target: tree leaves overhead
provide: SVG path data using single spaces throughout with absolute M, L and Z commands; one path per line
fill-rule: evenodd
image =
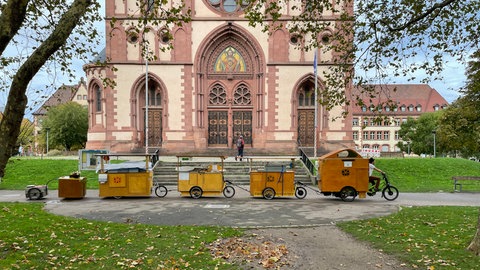
M 8 66 L 2 66 L 6 69 L 14 68 L 26 61 L 30 56 L 58 27 L 60 22 L 60 18 L 72 7 L 72 2 L 64 0 L 43 1 L 35 0 L 29 0 L 22 26 L 11 42 L 19 46 L 13 46 L 7 42 L 2 44 L 0 41 L 0 46 L 7 44 L 16 49 L 17 53 L 14 61 L 10 61 Z M 51 61 L 55 61 L 66 75 L 76 78 L 71 68 L 71 59 L 80 58 L 87 56 L 91 57 L 96 54 L 97 46 L 100 40 L 94 23 L 102 21 L 102 17 L 98 10 L 101 4 L 96 1 L 92 1 L 86 12 L 79 20 L 75 20 L 76 26 L 72 34 L 61 48 L 47 60 Z M 12 59 L 2 52 L 1 60 Z M 2 78 L 2 83 L 9 83 L 8 78 Z M 21 17 L 16 20 L 22 22 Z
M 352 82 L 359 85 L 370 84 L 381 84 L 395 82 L 395 78 L 399 78 L 425 82 L 440 78 L 440 74 L 449 60 L 464 62 L 472 51 L 478 48 L 480 31 L 480 1 L 470 0 L 431 0 L 427 1 L 407 0 L 370 0 L 358 1 L 348 0 L 342 1 L 321 0 L 295 1 L 281 0 L 277 1 L 259 0 L 250 6 L 246 15 L 252 26 L 262 25 L 264 30 L 271 32 L 275 29 L 284 28 L 303 37 L 302 50 L 318 48 L 322 51 L 332 51 L 337 56 L 329 63 L 334 64 L 325 75 L 326 91 L 336 91 Z M 343 95 L 328 95 L 328 103 L 341 104 L 348 104 L 356 98 L 347 98 Z M 333 31 L 329 42 L 322 42 L 322 35 L 327 31 Z M 289 16 L 284 15 L 289 10 Z M 350 41 L 354 39 L 353 47 Z

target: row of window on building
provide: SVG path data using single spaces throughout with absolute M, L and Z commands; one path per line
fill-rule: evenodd
M 364 144 L 363 144 L 359 150 L 360 151 L 361 151 L 362 156 L 375 156 L 379 157 L 381 152 L 388 152 L 395 151 L 393 152 L 398 152 L 401 150 L 396 146 L 394 146 L 393 149 L 390 149 L 390 146 L 386 144 L 384 145 L 372 144 L 374 145 Z
M 391 111 L 395 112 L 399 111 L 404 112 L 414 112 L 414 111 L 418 112 L 422 112 L 422 106 L 419 104 L 415 106 L 413 104 L 407 105 L 409 106 L 403 105 L 396 107 L 396 106 L 392 108 L 389 106 L 379 107 L 381 106 L 377 106 L 371 105 L 373 106 L 368 107 L 369 110 L 373 112 L 374 111 L 382 112 L 384 110 L 385 112 L 389 112 Z M 434 111 L 438 111 L 441 107 L 443 110 L 446 106 L 441 106 L 437 104 L 436 103 L 433 107 Z M 367 111 L 367 107 L 366 105 L 362 106 L 362 111 L 365 112 Z
M 399 126 L 402 124 L 400 123 L 404 123 L 409 119 L 407 118 L 396 118 L 391 121 L 386 119 L 370 118 L 364 118 L 362 121 L 363 126 Z M 355 126 L 359 126 L 360 121 L 358 117 L 354 117 L 352 121 L 352 125 Z
M 363 130 L 362 135 L 363 140 L 390 140 L 390 131 L 364 131 Z M 353 140 L 359 140 L 359 131 L 353 131 Z M 394 136 L 395 140 L 400 140 L 399 132 L 398 131 L 394 131 Z

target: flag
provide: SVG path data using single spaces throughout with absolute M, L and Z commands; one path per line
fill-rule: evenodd
M 314 73 L 316 76 L 317 72 L 317 50 L 315 47 L 314 56 L 314 63 L 313 61 Z

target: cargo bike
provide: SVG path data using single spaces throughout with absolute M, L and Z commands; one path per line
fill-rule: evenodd
M 224 179 L 224 164 L 225 156 L 217 156 L 213 158 L 219 158 L 219 164 L 212 163 L 205 167 L 195 167 L 188 163 L 181 161 L 197 158 L 207 157 L 207 156 L 177 156 L 178 187 L 177 188 L 181 195 L 185 197 L 190 197 L 196 199 L 206 196 L 217 196 L 223 194 L 224 197 L 229 198 L 233 197 L 235 194 L 235 189 L 230 181 Z M 155 189 L 155 194 L 159 197 L 164 197 L 167 195 L 168 191 L 167 187 L 163 185 L 158 185 Z M 210 160 L 212 156 L 208 156 Z
M 333 196 L 338 197 L 344 201 L 352 202 L 357 196 L 360 198 L 366 198 L 366 195 L 374 196 L 376 192 L 373 187 L 369 182 L 369 164 L 368 159 L 362 157 L 359 153 L 352 149 L 344 148 L 328 153 L 318 158 L 318 192 L 326 196 Z M 382 190 L 382 197 L 388 200 L 395 200 L 398 196 L 398 189 L 390 184 L 386 175 L 387 174 L 383 174 L 383 180 L 385 187 L 379 190 Z M 298 184 L 306 186 L 302 183 Z

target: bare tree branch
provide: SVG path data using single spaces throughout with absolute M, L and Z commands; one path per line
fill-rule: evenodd
M 451 3 L 459 1 L 460 0 L 446 0 L 440 3 L 435 3 L 432 7 L 428 9 L 424 12 L 412 18 L 406 23 L 400 26 L 396 27 L 392 27 L 390 22 L 385 20 L 381 20 L 380 23 L 381 23 L 387 27 L 391 32 L 396 32 L 404 30 L 416 24 L 429 16 L 434 12 L 438 10 L 440 10 L 451 4 Z

